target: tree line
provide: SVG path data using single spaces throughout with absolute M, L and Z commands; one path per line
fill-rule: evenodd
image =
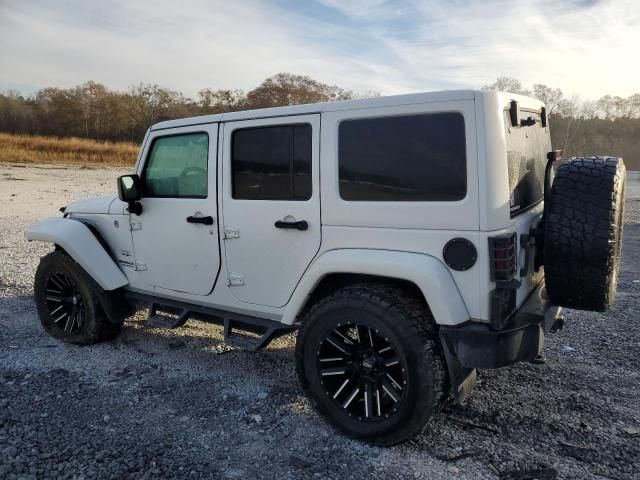
M 0 94 L 0 132 L 62 137 L 82 137 L 102 140 L 139 142 L 149 126 L 162 120 L 232 111 L 378 96 L 378 92 L 357 93 L 334 85 L 328 85 L 306 76 L 287 73 L 280 73 L 266 79 L 258 86 L 250 91 L 203 88 L 194 99 L 179 92 L 153 84 L 138 84 L 125 91 L 110 90 L 106 86 L 93 81 L 71 88 L 46 87 L 27 97 L 14 89 Z M 550 116 L 553 147 L 563 149 L 566 156 L 593 154 L 606 154 L 622 156 L 630 169 L 640 170 L 640 94 L 623 97 L 606 95 L 595 101 L 565 96 L 561 89 L 538 83 L 527 89 L 517 79 L 499 76 L 494 83 L 481 87 L 485 89 L 507 91 L 536 97 L 545 103 Z
M 508 77 L 500 77 L 493 83 L 482 87 L 482 89 L 506 91 L 535 97 L 544 102 L 549 113 L 552 144 L 555 149 L 562 149 L 565 157 L 592 155 L 610 155 L 623 157 L 628 170 L 640 170 L 640 94 L 638 93 L 625 97 L 606 95 L 596 100 L 584 100 L 577 96 L 566 97 L 561 89 L 547 86 L 543 84 L 534 84 L 530 89 L 525 87 L 516 79 Z
M 241 90 L 210 89 L 206 88 L 199 91 L 196 98 L 189 98 L 181 93 L 153 84 L 139 84 L 124 91 L 111 90 L 102 84 L 93 81 L 68 89 L 49 87 L 40 90 L 28 97 L 13 89 L 0 95 L 0 131 L 9 133 L 47 135 L 61 137 L 82 137 L 100 140 L 119 141 L 123 140 L 139 142 L 149 126 L 163 120 L 241 110 L 273 107 L 277 106 L 351 99 L 358 97 L 354 92 L 319 82 L 307 76 L 280 73 L 264 80 L 258 87 L 246 93 Z

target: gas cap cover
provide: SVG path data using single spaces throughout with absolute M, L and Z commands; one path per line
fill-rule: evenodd
M 472 242 L 464 238 L 454 238 L 446 243 L 443 249 L 443 257 L 446 264 L 452 269 L 458 271 L 465 271 L 471 268 L 475 263 L 477 259 L 477 251 Z

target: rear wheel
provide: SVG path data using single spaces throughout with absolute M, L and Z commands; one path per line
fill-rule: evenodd
M 72 259 L 61 251 L 55 251 L 42 258 L 36 273 L 34 287 L 34 296 L 36 305 L 41 322 L 45 331 L 55 338 L 74 344 L 89 344 L 112 339 L 120 332 L 122 325 L 109 322 L 100 305 L 96 293 L 86 272 Z
M 544 266 L 547 292 L 552 303 L 571 308 L 586 310 L 603 311 L 612 304 L 615 298 L 620 261 L 624 203 L 625 167 L 622 159 L 611 157 L 591 157 L 587 158 L 574 158 L 563 162 L 559 165 L 551 191 L 550 205 L 545 206 Z
M 392 445 L 411 438 L 421 431 L 432 415 L 438 410 L 446 390 L 445 361 L 426 305 L 397 288 L 373 284 L 347 287 L 322 300 L 311 309 L 305 318 L 296 346 L 296 367 L 301 384 L 321 414 L 340 430 L 352 437 L 379 445 Z

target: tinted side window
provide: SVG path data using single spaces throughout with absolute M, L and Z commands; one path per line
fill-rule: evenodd
M 463 199 L 466 194 L 466 152 L 464 118 L 458 113 L 435 114 L 372 118 L 343 121 L 339 127 L 339 189 L 341 198 L 353 201 L 449 201 Z
M 308 200 L 312 192 L 311 169 L 312 145 L 312 130 L 309 124 L 274 126 L 235 130 L 232 139 L 232 197 L 238 199 L 289 200 Z
M 208 135 L 204 132 L 155 138 L 146 163 L 143 175 L 143 195 L 147 197 L 168 197 L 207 198 L 207 191 Z

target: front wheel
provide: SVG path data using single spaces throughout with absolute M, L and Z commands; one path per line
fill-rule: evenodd
M 446 390 L 446 378 L 444 358 L 426 305 L 395 287 L 372 284 L 347 287 L 320 301 L 307 314 L 298 338 L 296 348 L 296 367 L 301 384 L 321 414 L 340 430 L 350 436 L 377 445 L 392 445 L 410 439 L 421 431 L 433 414 L 438 411 Z
M 38 313 L 44 330 L 55 338 L 71 343 L 84 345 L 112 339 L 119 333 L 122 325 L 109 322 L 100 304 L 88 275 L 72 258 L 60 251 L 55 251 L 42 258 L 36 273 L 34 285 L 34 297 Z

